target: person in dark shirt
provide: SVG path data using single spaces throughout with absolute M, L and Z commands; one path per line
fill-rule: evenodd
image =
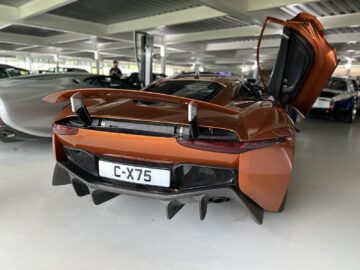
M 122 76 L 122 72 L 121 71 L 118 67 L 118 61 L 116 60 L 113 61 L 113 66 L 110 70 L 109 75 L 111 78 L 119 80 Z

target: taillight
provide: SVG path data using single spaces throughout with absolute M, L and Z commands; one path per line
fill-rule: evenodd
M 200 140 L 182 140 L 178 139 L 178 143 L 186 147 L 207 151 L 225 153 L 234 154 L 238 154 L 246 152 L 252 150 L 264 148 L 287 141 L 289 137 L 278 137 L 278 138 L 262 140 L 250 141 L 243 141 L 245 142 L 237 141 L 233 142 L 229 141 L 222 141 Z
M 78 128 L 71 127 L 58 124 L 54 124 L 53 127 L 53 131 L 55 134 L 62 135 L 76 135 L 78 132 Z
M 1 117 L 0 118 L 0 126 L 5 125 L 5 124 Z
M 334 109 L 335 105 L 335 101 L 333 100 L 330 101 L 330 106 L 329 107 L 331 110 Z

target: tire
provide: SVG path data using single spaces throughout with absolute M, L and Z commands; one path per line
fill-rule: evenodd
M 349 109 L 351 110 L 346 111 L 344 116 L 344 120 L 343 121 L 347 123 L 351 123 L 354 122 L 357 114 L 357 110 L 355 106 L 354 105 Z

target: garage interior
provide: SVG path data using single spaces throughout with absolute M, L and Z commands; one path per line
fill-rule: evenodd
M 70 185 L 53 188 L 51 182 L 55 162 L 50 139 L 43 139 L 0 144 L 0 269 L 7 269 L 155 269 L 240 269 L 357 269 L 359 263 L 358 254 L 360 211 L 360 184 L 357 163 L 360 157 L 360 117 L 352 123 L 309 117 L 297 124 L 295 165 L 287 198 L 286 209 L 281 213 L 265 213 L 264 223 L 260 226 L 254 223 L 244 211 L 239 211 L 232 201 L 209 205 L 206 220 L 200 221 L 198 217 L 198 203 L 191 201 L 170 221 L 166 219 L 163 206 L 159 201 L 122 195 L 96 207 L 88 196 L 78 198 Z M 356 0 L 273 0 L 155 0 L 151 1 L 93 0 L 0 0 L 0 64 L 16 66 L 37 74 L 42 70 L 69 68 L 79 68 L 95 74 L 108 75 L 114 59 L 119 62 L 119 67 L 125 75 L 138 71 L 134 47 L 134 31 L 142 31 L 154 36 L 153 72 L 172 76 L 184 72 L 224 72 L 241 81 L 252 78 L 259 80 L 256 52 L 259 36 L 265 17 L 270 16 L 287 21 L 303 11 L 315 15 L 324 26 L 326 38 L 335 47 L 339 63 L 332 76 L 350 78 L 360 84 L 360 1 Z M 260 55 L 262 68 L 270 68 L 274 65 L 282 32 L 275 29 L 264 34 Z

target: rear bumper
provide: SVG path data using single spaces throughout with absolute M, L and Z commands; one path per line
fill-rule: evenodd
M 312 114 L 332 114 L 334 111 L 335 110 L 323 108 L 312 108 L 310 112 Z
M 163 201 L 166 207 L 166 214 L 169 219 L 173 217 L 184 205 L 181 199 L 193 198 L 199 201 L 199 209 L 200 219 L 204 219 L 206 215 L 208 202 L 213 198 L 222 197 L 229 198 L 243 208 L 245 208 L 256 223 L 261 224 L 263 220 L 264 210 L 245 195 L 240 190 L 237 186 L 233 185 L 209 186 L 183 190 L 171 189 L 166 192 L 150 188 L 140 189 L 135 185 L 128 185 L 120 183 L 114 184 L 84 171 L 76 166 L 70 161 L 61 161 L 56 164 L 53 177 L 53 186 L 72 184 L 78 196 L 92 195 L 91 196 L 95 204 L 100 204 L 120 194 L 124 194 L 141 197 L 155 199 Z

